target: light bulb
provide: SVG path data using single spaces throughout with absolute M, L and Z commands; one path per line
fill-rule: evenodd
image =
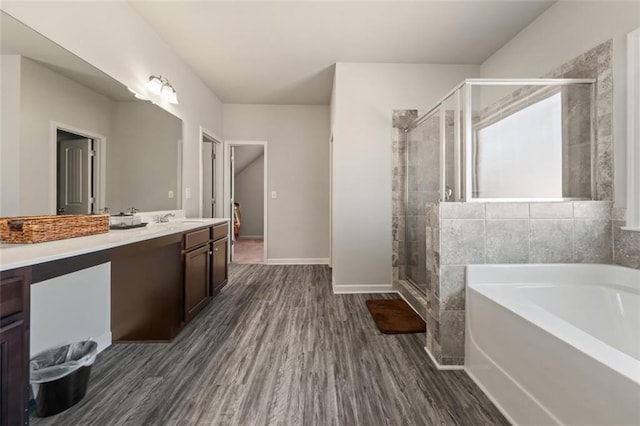
M 171 86 L 167 85 L 166 85 L 164 86 L 163 86 L 161 94 L 163 101 L 167 102 L 171 104 L 178 104 L 177 95 L 175 91 Z
M 145 85 L 151 92 L 157 95 L 161 95 L 164 85 L 160 78 L 156 76 L 150 76 L 148 81 Z

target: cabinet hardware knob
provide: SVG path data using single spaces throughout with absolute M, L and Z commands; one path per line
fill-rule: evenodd
M 214 253 L 211 251 L 209 251 L 210 256 L 212 254 Z

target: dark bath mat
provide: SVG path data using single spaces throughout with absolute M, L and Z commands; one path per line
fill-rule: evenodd
M 367 300 L 366 304 L 374 320 L 377 327 L 382 333 L 389 334 L 398 334 L 426 332 L 426 325 L 422 318 L 416 313 L 412 309 L 403 299 L 382 299 L 378 300 Z

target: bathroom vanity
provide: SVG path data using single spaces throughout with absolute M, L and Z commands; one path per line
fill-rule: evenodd
M 0 399 L 0 424 L 5 425 L 23 424 L 27 416 L 28 398 L 28 368 L 29 294 L 30 272 L 29 268 L 19 268 L 14 270 L 0 272 Z
M 2 398 L 0 424 L 28 424 L 28 363 L 30 356 L 48 347 L 65 343 L 70 339 L 96 338 L 101 351 L 112 342 L 168 342 L 205 307 L 227 282 L 228 219 L 185 219 L 136 229 L 112 231 L 103 234 L 30 245 L 0 245 L 0 370 L 9 373 L 0 375 L 0 394 Z M 92 323 L 100 324 L 107 337 L 93 334 L 87 328 Z
M 169 341 L 190 321 L 196 316 L 227 282 L 227 262 L 226 249 L 228 238 L 228 226 L 226 221 L 222 223 L 202 223 L 194 229 L 184 230 L 160 237 L 117 247 L 111 250 L 111 329 L 114 342 Z

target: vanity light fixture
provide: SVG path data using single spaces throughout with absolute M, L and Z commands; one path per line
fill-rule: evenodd
M 151 75 L 145 86 L 153 93 L 157 95 L 161 96 L 162 100 L 169 103 L 174 104 L 178 104 L 177 95 L 175 90 L 171 84 L 169 83 L 168 79 L 162 76 L 157 76 Z
M 141 100 L 148 101 L 149 99 L 141 94 L 137 92 L 129 87 L 126 88 L 130 91 L 130 92 L 134 94 L 134 97 Z

